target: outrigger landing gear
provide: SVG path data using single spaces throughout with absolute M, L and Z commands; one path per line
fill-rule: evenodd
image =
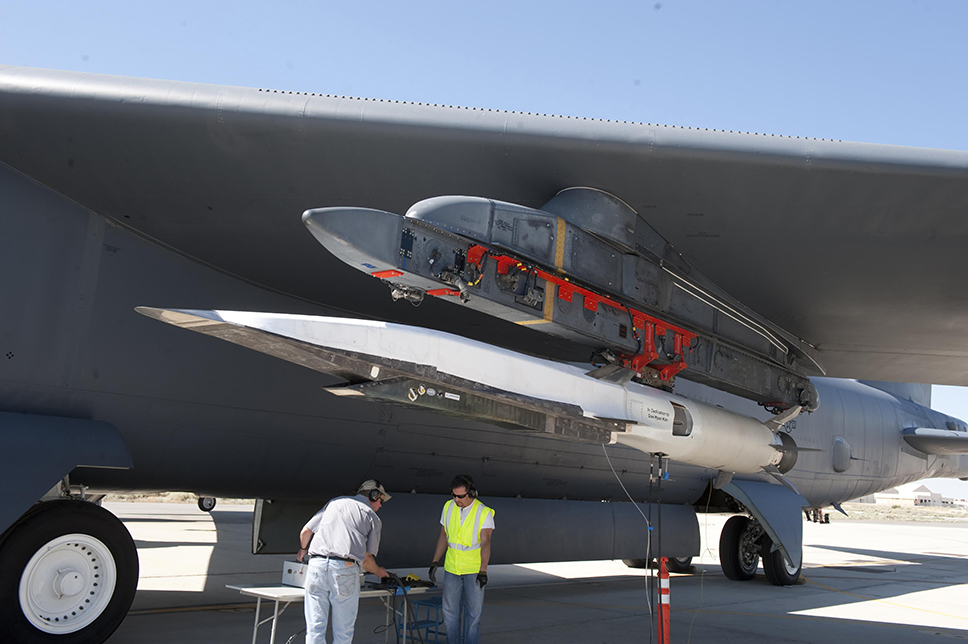
M 16 642 L 101 643 L 117 629 L 132 603 L 137 586 L 139 567 L 136 547 L 126 528 L 113 514 L 89 502 L 77 500 L 59 500 L 37 504 L 7 530 L 0 541 L 0 619 L 6 638 Z
M 720 539 L 720 558 L 723 571 L 727 578 L 738 581 L 747 581 L 754 577 L 761 557 L 765 575 L 771 584 L 779 586 L 795 585 L 800 576 L 802 564 L 794 567 L 787 563 L 782 551 L 778 548 L 774 548 L 773 542 L 756 520 L 743 516 L 734 516 L 727 521 L 723 528 Z

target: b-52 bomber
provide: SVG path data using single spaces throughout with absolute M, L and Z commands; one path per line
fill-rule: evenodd
M 738 582 L 752 579 L 760 563 L 771 584 L 792 585 L 801 573 L 802 514 L 927 476 L 968 477 L 966 423 L 930 409 L 930 387 L 924 383 L 968 385 L 963 213 L 968 212 L 968 153 L 583 119 L 0 66 L 0 238 L 5 279 L 0 284 L 0 429 L 8 500 L 0 511 L 0 621 L 16 641 L 101 642 L 117 628 L 133 600 L 138 577 L 137 553 L 127 529 L 97 502 L 107 492 L 191 491 L 202 497 L 256 498 L 252 553 L 290 552 L 307 513 L 362 479 L 378 478 L 395 499 L 385 509 L 381 564 L 424 564 L 448 481 L 457 472 L 469 474 L 502 518 L 493 563 L 620 558 L 635 566 L 661 555 L 684 567 L 699 548 L 697 512 L 732 512 L 719 541 L 723 573 Z M 632 501 L 663 516 L 653 540 Z M 537 543 L 527 536 L 538 530 L 555 538 Z

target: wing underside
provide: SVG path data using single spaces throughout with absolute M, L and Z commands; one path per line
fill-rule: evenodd
M 759 315 L 814 346 L 828 376 L 968 385 L 968 290 L 968 265 L 961 258 L 968 232 L 968 154 L 877 145 L 348 98 L 301 92 L 226 87 L 0 66 L 0 162 L 88 208 L 188 256 L 249 281 L 315 303 L 373 317 L 440 329 L 564 359 L 580 357 L 569 344 L 536 338 L 533 330 L 487 321 L 458 307 L 393 305 L 384 288 L 323 253 L 298 220 L 305 209 L 343 205 L 402 213 L 419 200 L 442 195 L 482 196 L 538 208 L 565 187 L 592 186 L 617 196 L 729 295 Z

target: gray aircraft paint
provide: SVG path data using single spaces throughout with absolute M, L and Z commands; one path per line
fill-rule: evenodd
M 968 205 L 968 153 L 494 111 L 8 67 L 0 69 L 0 160 L 83 205 L 203 262 L 266 287 L 343 309 L 349 301 L 355 313 L 451 331 L 560 358 L 582 359 L 567 347 L 522 329 L 482 322 L 470 312 L 392 307 L 381 284 L 360 282 L 336 261 L 320 253 L 293 217 L 307 208 L 348 205 L 400 212 L 422 199 L 447 194 L 478 195 L 538 208 L 563 188 L 592 185 L 625 200 L 705 274 L 747 306 L 817 346 L 829 376 L 968 385 L 968 329 L 959 323 L 968 312 L 968 267 L 959 259 L 968 234 L 962 215 Z M 932 262 L 902 260 L 929 255 Z
M 252 310 L 378 318 L 440 329 L 560 359 L 585 359 L 571 344 L 442 303 L 392 304 L 383 285 L 339 265 L 307 234 L 298 215 L 308 208 L 348 205 L 400 212 L 422 199 L 447 194 L 477 195 L 538 208 L 567 186 L 593 186 L 625 200 L 702 271 L 745 305 L 815 345 L 829 375 L 968 385 L 968 328 L 959 323 L 967 313 L 964 210 L 968 207 L 968 154 L 335 97 L 0 67 L 0 270 L 0 411 L 95 420 L 113 425 L 124 441 L 134 466 L 127 470 L 76 468 L 70 479 L 98 491 L 187 490 L 210 496 L 319 499 L 350 491 L 364 478 L 378 477 L 392 490 L 442 493 L 454 472 L 471 474 L 488 496 L 553 499 L 565 513 L 571 500 L 620 500 L 624 497 L 597 446 L 575 445 L 384 405 L 335 399 L 321 390 L 333 380 L 278 360 L 162 325 L 136 314 L 135 306 Z M 812 506 L 834 503 L 921 477 L 965 475 L 965 456 L 925 456 L 902 441 L 901 429 L 944 427 L 950 418 L 854 381 L 817 380 L 823 407 L 791 427 L 800 445 L 823 451 L 803 452 L 789 476 Z M 662 502 L 685 506 L 699 501 L 716 472 L 674 463 Z M 625 485 L 638 501 L 649 498 L 648 455 L 615 447 L 609 454 Z M 764 411 L 714 390 L 686 388 L 681 391 L 763 418 Z M 398 547 L 423 562 L 429 545 L 403 539 Z M 0 480 L 11 495 L 31 488 L 6 470 Z
M 6 169 L 0 178 L 8 209 L 2 220 L 3 237 L 11 252 L 4 255 L 4 271 L 20 279 L 3 281 L 3 300 L 13 303 L 18 316 L 4 316 L 1 336 L 14 357 L 4 360 L 0 398 L 6 411 L 89 417 L 116 425 L 131 451 L 134 467 L 129 471 L 89 470 L 75 472 L 75 478 L 96 488 L 116 491 L 181 489 L 216 496 L 323 498 L 346 490 L 358 478 L 375 475 L 393 490 L 442 491 L 454 471 L 468 471 L 494 496 L 585 499 L 622 498 L 614 478 L 595 447 L 568 444 L 400 408 L 341 400 L 320 390 L 333 379 L 259 354 L 159 324 L 135 313 L 133 307 L 146 302 L 326 314 L 332 311 L 246 284 L 114 226 Z M 820 411 L 797 419 L 794 435 L 801 446 L 826 450 L 801 453 L 791 477 L 813 506 L 842 500 L 931 474 L 945 475 L 957 460 L 923 456 L 901 443 L 900 430 L 907 426 L 944 427 L 945 417 L 856 382 L 816 379 L 823 403 Z M 674 481 L 663 494 L 670 503 L 695 503 L 713 472 L 676 464 Z M 615 448 L 612 459 L 635 498 L 646 498 L 648 459 L 643 453 Z M 766 419 L 768 414 L 751 402 L 681 381 L 678 386 L 687 395 Z M 843 436 L 858 459 L 845 474 L 833 473 L 829 450 L 835 436 Z

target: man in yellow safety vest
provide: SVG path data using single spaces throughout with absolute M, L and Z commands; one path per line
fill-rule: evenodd
M 445 554 L 442 601 L 448 644 L 457 644 L 461 641 L 460 626 L 460 610 L 463 603 L 465 614 L 467 636 L 463 644 L 478 644 L 480 640 L 480 628 L 485 586 L 487 582 L 486 570 L 490 555 L 491 534 L 494 528 L 494 510 L 486 506 L 477 499 L 477 491 L 471 478 L 461 474 L 451 481 L 451 499 L 444 504 L 440 521 L 441 529 L 428 577 L 436 584 L 436 572 L 441 556 Z

